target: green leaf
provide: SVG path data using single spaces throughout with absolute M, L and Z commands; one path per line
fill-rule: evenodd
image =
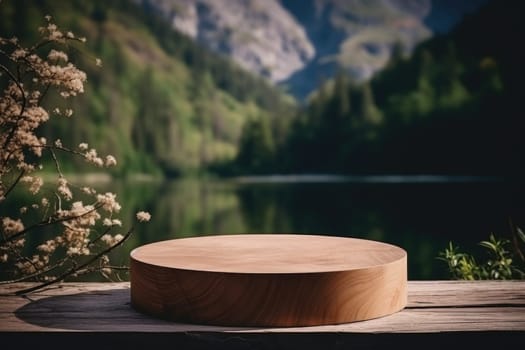
M 482 241 L 478 244 L 486 248 L 490 249 L 494 251 L 497 251 L 497 248 L 495 244 L 491 242 L 487 241 Z
M 521 241 L 525 243 L 525 233 L 518 227 L 516 231 L 518 236 L 521 240 Z

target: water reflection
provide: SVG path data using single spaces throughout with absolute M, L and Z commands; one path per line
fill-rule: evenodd
M 452 239 L 466 249 L 475 249 L 477 241 L 488 237 L 491 231 L 505 236 L 509 232 L 507 222 L 510 215 L 518 223 L 524 212 L 520 199 L 523 193 L 522 187 L 492 180 L 473 182 L 460 181 L 437 183 L 428 181 L 415 183 L 403 182 L 332 181 L 328 182 L 305 181 L 301 182 L 279 181 L 224 181 L 183 180 L 163 183 L 111 183 L 111 189 L 117 192 L 130 220 L 135 211 L 144 208 L 152 213 L 153 219 L 149 224 L 139 226 L 123 249 L 114 253 L 114 259 L 126 263 L 131 249 L 146 243 L 168 239 L 201 235 L 247 233 L 305 233 L 356 237 L 376 240 L 398 245 L 409 253 L 409 279 L 431 279 L 448 278 L 443 264 L 435 259 L 437 255 Z

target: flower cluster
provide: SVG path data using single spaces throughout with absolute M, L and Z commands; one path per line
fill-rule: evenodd
M 13 281 L 36 280 L 47 284 L 59 281 L 69 276 L 95 271 L 99 271 L 107 277 L 111 271 L 110 261 L 106 254 L 124 241 L 131 232 L 115 233 L 123 225 L 121 220 L 114 217 L 121 209 L 115 194 L 109 192 L 100 194 L 93 188 L 71 184 L 62 172 L 56 154 L 60 152 L 83 158 L 86 162 L 101 167 L 117 166 L 117 159 L 111 155 L 101 156 L 84 141 L 75 148 L 67 148 L 60 139 L 50 141 L 38 134 L 43 125 L 57 116 L 73 117 L 73 109 L 55 107 L 51 113 L 41 105 L 47 91 L 54 90 L 64 99 L 83 93 L 87 78 L 85 73 L 74 65 L 65 51 L 73 42 L 85 42 L 85 38 L 80 38 L 71 32 L 63 32 L 46 16 L 46 25 L 40 28 L 41 40 L 28 48 L 14 38 L 0 38 L 0 79 L 8 79 L 0 85 L 5 87 L 0 96 L 0 272 L 8 272 Z M 4 215 L 12 205 L 8 200 L 18 191 L 25 191 L 30 202 L 21 204 L 16 212 Z M 47 156 L 54 165 L 57 180 L 47 182 L 40 174 Z M 48 227 L 53 227 L 54 236 L 45 238 L 40 231 Z M 136 218 L 138 222 L 149 221 L 149 213 L 139 212 Z M 32 244 L 40 239 L 40 243 L 34 248 L 26 248 L 26 239 L 30 235 Z M 101 61 L 96 58 L 95 64 L 100 67 Z

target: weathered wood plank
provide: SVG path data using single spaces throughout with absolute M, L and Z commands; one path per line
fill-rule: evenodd
M 408 307 L 447 307 L 458 306 L 463 307 L 473 305 L 518 305 L 525 306 L 525 282 L 521 281 L 410 281 L 408 288 Z
M 0 286 L 0 332 L 61 332 L 82 331 L 105 332 L 154 332 L 159 333 L 200 332 L 253 333 L 367 333 L 378 334 L 460 332 L 516 332 L 525 333 L 525 282 L 514 281 L 506 282 L 411 281 L 408 285 L 408 306 L 402 311 L 389 316 L 371 320 L 346 324 L 312 327 L 280 328 L 256 328 L 222 327 L 174 323 L 156 319 L 138 313 L 130 306 L 129 283 L 66 283 L 60 288 L 52 288 L 31 294 L 27 297 L 4 295 L 22 287 L 22 285 Z

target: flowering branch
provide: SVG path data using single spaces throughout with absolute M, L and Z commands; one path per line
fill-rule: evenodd
M 107 254 L 108 253 L 115 248 L 119 246 L 127 240 L 133 231 L 132 227 L 121 240 L 97 254 L 85 262 L 78 266 L 74 266 L 62 274 L 50 280 L 39 285 L 17 291 L 15 294 L 18 295 L 26 294 L 58 282 L 62 281 L 68 277 L 83 269 Z
M 46 15 L 46 25 L 40 28 L 41 39 L 35 44 L 26 48 L 15 38 L 8 39 L 0 37 L 0 79 L 8 78 L 0 86 L 6 87 L 0 93 L 0 184 L 0 208 L 7 208 L 0 213 L 0 275 L 1 283 L 12 283 L 20 281 L 37 281 L 38 285 L 16 292 L 24 294 L 64 280 L 69 277 L 97 271 L 106 277 L 113 271 L 124 268 L 111 265 L 107 253 L 121 245 L 132 234 L 133 228 L 124 235 L 114 233 L 123 223 L 115 216 L 122 209 L 113 192 L 99 193 L 92 187 L 72 187 L 61 169 L 57 151 L 83 158 L 86 162 L 99 167 L 109 167 L 117 165 L 117 159 L 111 155 L 101 156 L 84 141 L 75 148 L 64 146 L 59 138 L 50 142 L 38 133 L 51 118 L 62 116 L 68 118 L 74 114 L 72 109 L 61 110 L 58 106 L 50 113 L 41 103 L 51 89 L 55 89 L 60 97 L 67 99 L 83 93 L 87 75 L 70 61 L 68 55 L 60 48 L 67 48 L 70 41 L 85 42 L 85 38 L 80 38 L 69 32 L 63 33 Z M 55 184 L 46 183 L 39 173 L 43 168 L 43 160 L 47 155 L 54 166 Z M 140 222 L 149 221 L 151 214 L 140 211 L 135 218 Z M 40 221 L 26 214 L 31 210 L 39 213 Z M 47 192 L 54 195 L 50 198 L 43 196 L 45 186 Z M 93 239 L 92 232 L 101 232 Z M 26 244 L 26 238 L 30 238 L 31 246 Z M 100 60 L 96 59 L 96 65 L 100 67 Z M 92 204 L 85 204 L 79 197 L 83 199 Z M 18 208 L 18 213 L 13 212 L 12 208 Z
M 0 241 L 0 245 L 3 245 L 11 241 L 15 240 L 21 236 L 25 235 L 28 232 L 34 229 L 43 227 L 59 223 L 73 220 L 82 218 L 84 216 L 91 214 L 100 208 L 103 204 L 97 204 L 91 208 L 87 211 L 81 214 L 77 215 L 68 216 L 54 219 L 51 216 L 47 221 L 43 220 L 24 229 L 8 237 L 4 237 L 3 241 Z

